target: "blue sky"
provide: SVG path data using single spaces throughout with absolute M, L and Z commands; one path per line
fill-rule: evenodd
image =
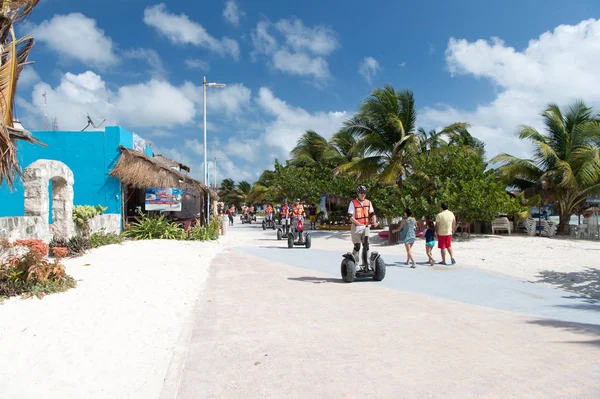
M 567 105 L 578 97 L 595 106 L 600 105 L 600 76 L 597 72 L 600 50 L 600 2 L 589 0 L 570 2 L 547 0 L 488 2 L 470 0 L 417 2 L 395 1 L 315 1 L 239 0 L 187 1 L 107 0 L 102 2 L 66 0 L 42 0 L 27 23 L 18 28 L 19 35 L 33 33 L 37 42 L 29 58 L 36 63 L 26 69 L 18 85 L 17 114 L 29 130 L 43 130 L 43 92 L 48 93 L 48 116 L 56 118 L 60 130 L 79 130 L 86 125 L 86 112 L 96 120 L 120 125 L 152 141 L 154 150 L 190 165 L 194 176 L 202 177 L 202 77 L 229 85 L 226 89 L 208 90 L 208 159 L 219 156 L 219 176 L 252 181 L 277 158 L 284 160 L 302 132 L 310 128 L 328 137 L 353 113 L 373 88 L 387 84 L 414 91 L 419 112 L 418 125 L 435 129 L 461 120 L 472 123 L 472 133 L 486 142 L 489 157 L 503 151 L 526 156 L 529 147 L 515 139 L 514 132 L 522 122 L 541 128 L 539 114 L 549 101 Z

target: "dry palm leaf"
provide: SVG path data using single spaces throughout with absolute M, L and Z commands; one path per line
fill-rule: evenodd
M 28 17 L 31 13 L 40 0 L 2 0 L 2 14 L 5 15 L 11 14 L 11 18 L 13 22 L 18 22 Z

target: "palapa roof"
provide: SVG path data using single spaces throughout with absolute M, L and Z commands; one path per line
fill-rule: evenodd
M 188 172 L 189 174 L 190 170 L 190 167 L 186 165 L 174 160 L 164 156 L 160 154 L 157 154 L 152 158 L 162 163 L 167 166 L 172 167 L 178 167 Z
M 124 147 L 120 145 L 119 150 L 121 154 L 116 165 L 110 173 L 110 177 L 116 177 L 124 183 L 139 188 L 153 187 L 162 188 L 192 188 L 210 194 L 212 200 L 218 200 L 218 196 L 216 192 L 198 181 L 166 165 L 165 164 L 138 151 Z
M 343 196 L 329 193 L 324 193 L 326 194 L 322 194 L 326 197 L 326 202 L 329 204 L 339 206 L 346 206 L 349 204 L 350 200 L 347 198 Z
M 42 143 L 27 130 L 22 128 L 16 127 L 6 126 L 7 130 L 9 134 L 10 140 L 23 140 L 33 144 L 39 144 L 37 145 L 47 146 Z

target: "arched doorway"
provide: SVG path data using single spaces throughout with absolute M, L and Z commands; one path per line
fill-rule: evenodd
M 52 230 L 51 235 L 58 239 L 69 239 L 75 234 L 72 213 L 74 193 L 73 189 L 74 179 L 72 171 L 62 162 L 49 160 L 38 160 L 27 167 L 24 171 L 24 204 L 25 216 L 40 216 L 45 223 L 49 223 L 49 182 L 52 181 Z

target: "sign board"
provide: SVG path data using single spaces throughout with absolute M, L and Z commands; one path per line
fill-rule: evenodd
M 141 138 L 141 137 L 134 133 L 132 133 L 133 137 L 133 149 L 142 153 L 145 153 L 145 149 L 146 145 L 145 140 Z
M 146 188 L 145 197 L 145 207 L 146 211 L 182 211 L 182 188 Z

